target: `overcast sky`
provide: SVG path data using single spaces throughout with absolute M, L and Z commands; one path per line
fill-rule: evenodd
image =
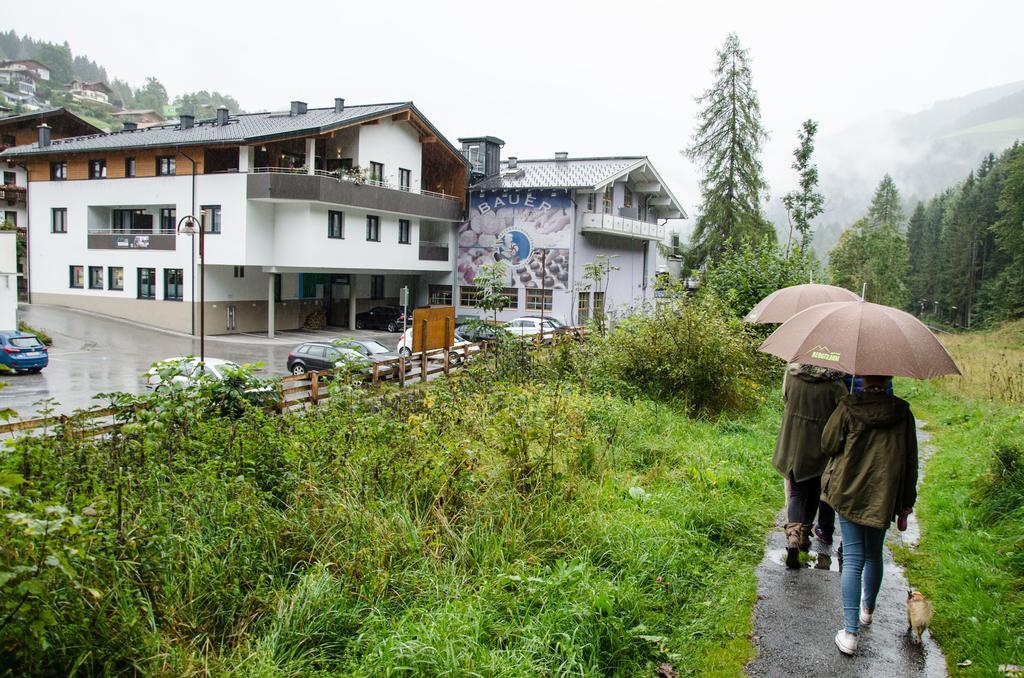
M 1024 78 L 1024 42 L 1020 39 L 1024 2 L 892 2 L 766 1 L 703 3 L 629 1 L 615 2 L 436 2 L 393 0 L 373 2 L 114 2 L 87 5 L 35 0 L 6 13 L 6 27 L 39 39 L 69 42 L 74 54 L 85 54 L 107 68 L 108 74 L 139 86 L 149 74 L 159 77 L 171 95 L 204 88 L 234 95 L 245 110 L 282 109 L 294 98 L 312 106 L 329 106 L 336 95 L 353 104 L 412 100 L 447 137 L 489 134 L 506 140 L 504 156 L 547 157 L 562 149 L 573 155 L 648 155 L 693 217 L 698 200 L 697 171 L 678 151 L 687 145 L 694 126 L 695 97 L 710 85 L 716 50 L 732 30 L 750 50 L 764 121 L 772 135 L 764 159 L 773 196 L 792 189 L 790 156 L 801 120 L 815 118 L 824 136 L 881 111 L 917 112 L 936 101 Z

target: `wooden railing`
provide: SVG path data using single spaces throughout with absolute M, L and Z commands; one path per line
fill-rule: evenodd
M 344 368 L 284 376 L 278 383 L 278 402 L 267 409 L 281 413 L 299 407 L 315 406 L 329 398 L 328 382 L 348 374 L 368 387 L 375 387 L 385 382 L 396 383 L 404 388 L 409 383 L 426 382 L 433 375 L 449 375 L 452 371 L 464 368 L 467 362 L 492 354 L 494 349 L 493 342 L 482 341 L 474 343 L 460 343 L 457 347 L 435 349 L 397 358 L 380 361 L 354 371 Z M 118 416 L 129 414 L 120 408 L 108 408 L 84 410 L 70 415 L 57 415 L 0 424 L 0 436 L 43 430 L 44 435 L 69 423 L 75 423 L 74 435 L 88 437 L 109 433 L 119 426 Z M 579 341 L 585 340 L 586 330 L 582 327 L 574 327 L 522 337 L 525 349 L 537 349 L 550 346 L 560 337 L 567 336 Z

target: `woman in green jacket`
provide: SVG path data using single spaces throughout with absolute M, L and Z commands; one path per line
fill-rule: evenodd
M 846 393 L 842 380 L 843 373 L 812 365 L 791 364 L 787 368 L 783 386 L 784 415 L 772 461 L 773 465 L 785 479 L 787 503 L 787 522 L 785 526 L 787 541 L 786 567 L 800 568 L 799 552 L 810 548 L 810 535 L 821 492 L 820 480 L 828 459 L 822 452 L 821 439 L 823 428 L 840 400 Z
M 882 578 L 884 537 L 890 523 L 899 516 L 908 514 L 915 503 L 918 471 L 918 455 L 915 421 L 907 402 L 885 391 L 890 378 L 883 376 L 865 376 L 863 392 L 845 395 L 826 424 L 822 437 L 822 449 L 830 459 L 822 479 L 822 499 L 834 508 L 840 519 L 844 558 L 841 586 L 845 625 L 836 633 L 835 642 L 843 653 L 852 654 L 856 651 L 858 626 L 870 624 Z

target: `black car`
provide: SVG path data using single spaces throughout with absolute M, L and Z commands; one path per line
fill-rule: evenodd
M 355 329 L 381 329 L 391 332 L 398 332 L 402 330 L 404 318 L 403 309 L 399 306 L 379 306 L 357 314 L 355 322 Z
M 456 337 L 456 341 L 465 341 L 474 343 L 484 341 L 491 341 L 497 338 L 502 328 L 482 322 L 474 322 L 457 326 L 455 330 Z
M 339 366 L 355 367 L 367 374 L 371 374 L 373 363 L 386 362 L 398 357 L 396 353 L 390 352 L 382 345 L 374 341 L 340 340 L 336 342 L 306 342 L 288 354 L 287 370 L 296 376 L 306 372 L 331 370 Z M 389 363 L 380 369 L 379 376 L 385 378 L 397 375 L 397 368 Z M 410 363 L 406 368 L 407 373 L 411 367 Z

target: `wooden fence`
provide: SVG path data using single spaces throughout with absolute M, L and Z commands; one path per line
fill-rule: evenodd
M 457 347 L 436 349 L 397 358 L 381 361 L 360 369 L 355 375 L 366 387 L 376 387 L 383 383 L 396 383 L 403 387 L 411 383 L 426 382 L 433 375 L 445 375 L 462 368 L 471 360 L 476 360 L 493 353 L 493 342 L 483 341 L 474 343 L 460 343 Z M 0 436 L 43 430 L 44 436 L 50 429 L 66 426 L 69 422 L 77 424 L 73 434 L 88 437 L 106 434 L 119 426 L 118 415 L 125 415 L 121 409 L 109 408 L 84 410 L 70 415 L 59 415 L 16 421 L 0 425 Z M 299 407 L 315 406 L 329 397 L 327 382 L 338 377 L 338 370 L 325 370 L 285 376 L 276 381 L 278 400 L 269 410 L 283 412 Z M 538 349 L 553 345 L 559 337 L 568 337 L 581 342 L 586 338 L 586 328 L 572 327 L 522 338 L 526 349 Z

